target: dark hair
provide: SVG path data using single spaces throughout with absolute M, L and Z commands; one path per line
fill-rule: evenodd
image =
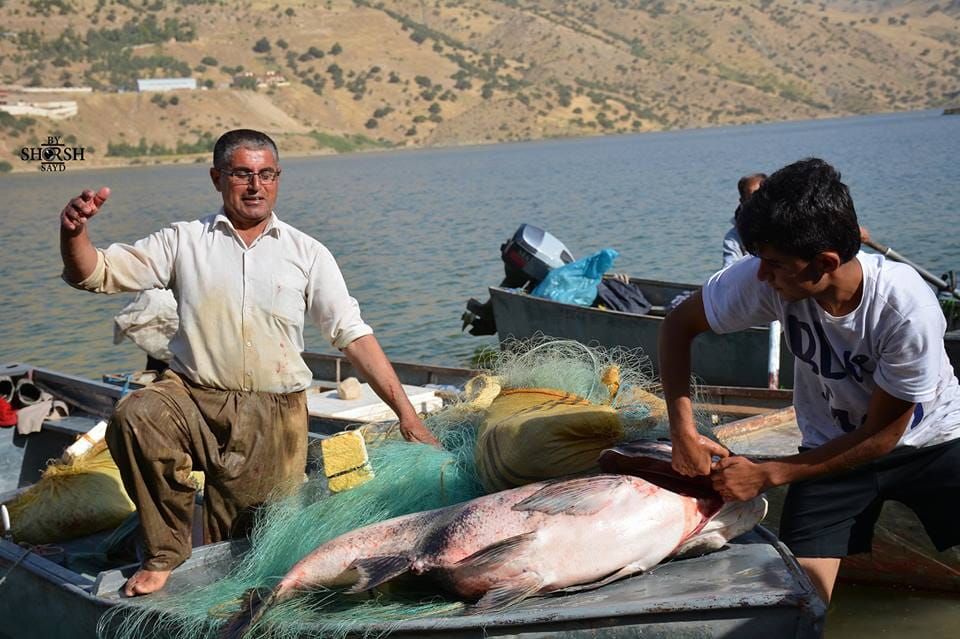
M 748 196 L 747 189 L 750 183 L 757 181 L 761 183 L 769 177 L 764 173 L 757 173 L 755 174 L 747 175 L 740 178 L 737 184 L 738 191 L 740 196 L 740 199 L 743 200 Z
M 240 148 L 255 149 L 270 149 L 273 154 L 275 161 L 279 161 L 279 153 L 276 145 L 270 137 L 261 132 L 248 129 L 239 129 L 229 131 L 221 136 L 215 144 L 213 154 L 213 163 L 216 168 L 223 168 L 227 166 L 234 152 Z
M 808 260 L 825 251 L 836 251 L 843 264 L 853 258 L 860 249 L 859 225 L 851 196 L 839 173 L 829 164 L 819 158 L 807 158 L 782 168 L 766 179 L 758 190 L 741 205 L 736 214 L 736 226 L 742 242 L 749 253 L 756 254 L 761 245 L 769 245 L 783 253 Z

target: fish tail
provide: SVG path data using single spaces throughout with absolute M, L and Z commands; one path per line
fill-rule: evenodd
M 255 587 L 247 590 L 242 597 L 240 609 L 230 617 L 217 634 L 217 639 L 240 639 L 246 635 L 248 630 L 259 621 L 270 606 L 277 601 L 280 594 L 279 588 L 271 589 L 264 587 Z

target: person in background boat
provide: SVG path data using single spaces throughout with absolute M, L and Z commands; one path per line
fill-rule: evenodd
M 742 243 L 736 225 L 736 217 L 744 203 L 760 186 L 767 177 L 763 172 L 741 177 L 738 181 L 739 203 L 731 220 L 732 228 L 724 235 L 722 251 L 722 268 L 726 268 L 747 254 L 745 247 Z M 867 227 L 859 226 L 860 237 L 862 242 L 866 242 L 871 238 Z
M 736 226 L 736 216 L 744 202 L 756 191 L 767 177 L 763 172 L 741 177 L 738 181 L 739 203 L 731 222 L 732 228 L 728 230 L 723 239 L 722 254 L 723 268 L 727 267 L 746 255 L 746 251 L 741 241 Z
M 101 250 L 92 245 L 87 226 L 111 194 L 108 188 L 85 191 L 68 202 L 61 214 L 61 250 L 65 280 L 75 288 L 107 294 L 170 287 L 178 301 L 179 328 L 170 343 L 171 367 L 157 382 L 122 399 L 110 421 L 106 439 L 127 491 L 138 508 L 144 539 L 142 568 L 127 581 L 122 591 L 129 597 L 162 589 L 172 569 L 190 556 L 195 487 L 188 476 L 193 469 L 205 471 L 203 526 L 205 543 L 245 533 L 251 510 L 277 488 L 292 487 L 303 479 L 306 459 L 307 423 L 306 392 L 313 375 L 302 358 L 304 316 L 308 314 L 331 344 L 341 351 L 399 417 L 401 433 L 407 440 L 438 444 L 417 415 L 369 326 L 363 322 L 357 302 L 349 294 L 335 259 L 321 243 L 280 220 L 274 211 L 281 175 L 276 144 L 266 135 L 251 129 L 226 132 L 215 144 L 210 179 L 223 200 L 220 210 L 195 221 L 175 223 L 131 245 L 115 244 Z
M 898 500 L 913 509 L 940 552 L 960 543 L 960 527 L 955 522 L 956 503 L 960 502 L 960 387 L 944 348 L 945 319 L 934 293 L 911 267 L 887 260 L 882 255 L 860 253 L 860 232 L 852 199 L 838 172 L 821 159 L 804 159 L 772 174 L 742 207 L 736 225 L 750 256 L 713 275 L 699 291 L 664 320 L 659 337 L 660 365 L 673 442 L 672 466 L 685 476 L 710 475 L 714 486 L 726 500 L 744 500 L 777 485 L 789 484 L 779 534 L 804 567 L 824 599 L 828 603 L 842 556 L 870 551 L 874 525 L 885 500 Z M 737 331 L 775 319 L 782 320 L 795 361 L 794 403 L 803 444 L 798 455 L 761 463 L 730 454 L 722 446 L 697 435 L 691 408 L 689 353 L 694 336 L 711 329 L 719 334 Z

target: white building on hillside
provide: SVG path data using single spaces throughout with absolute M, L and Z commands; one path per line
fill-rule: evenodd
M 195 78 L 153 78 L 151 79 L 137 79 L 137 87 L 139 92 L 150 92 L 178 90 L 197 90 L 197 83 Z

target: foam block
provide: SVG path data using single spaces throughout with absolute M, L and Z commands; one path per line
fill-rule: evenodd
M 352 377 L 348 377 L 337 386 L 337 393 L 339 398 L 343 400 L 356 400 L 362 397 L 361 383 L 356 378 Z
M 321 441 L 321 448 L 324 465 L 324 472 L 328 479 L 328 484 L 331 491 L 338 492 L 355 487 L 373 478 L 374 474 L 370 466 L 362 433 L 358 431 L 346 431 L 332 436 Z

